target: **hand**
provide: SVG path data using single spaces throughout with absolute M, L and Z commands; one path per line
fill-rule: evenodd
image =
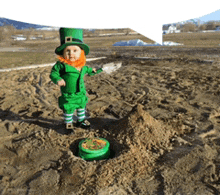
M 66 82 L 62 79 L 63 80 L 59 80 L 57 83 L 58 86 L 66 86 Z
M 96 72 L 96 68 L 93 68 L 93 72 Z

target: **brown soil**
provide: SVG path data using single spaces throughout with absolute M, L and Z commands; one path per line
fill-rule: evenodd
M 49 194 L 68 195 L 72 194 L 99 195 L 112 194 L 116 195 L 135 194 L 146 195 L 163 194 L 167 195 L 174 194 L 206 195 L 219 194 L 220 190 L 220 92 L 219 88 L 220 82 L 220 48 L 148 47 L 126 47 L 122 48 L 97 49 L 91 52 L 91 56 L 108 56 L 104 59 L 87 63 L 93 67 L 102 67 L 105 63 L 121 61 L 123 66 L 115 72 L 108 74 L 102 73 L 92 77 L 85 77 L 88 95 L 90 100 L 87 106 L 87 112 L 92 127 L 89 131 L 78 128 L 74 128 L 74 133 L 70 134 L 65 130 L 62 120 L 62 111 L 58 108 L 57 101 L 60 94 L 59 87 L 53 84 L 49 78 L 51 67 L 24 70 L 1 73 L 0 102 L 0 155 L 0 194 L 8 195 L 17 194 L 22 195 Z M 88 162 L 83 160 L 77 154 L 77 146 L 80 141 L 91 136 L 104 137 L 110 142 L 111 154 L 110 159 Z M 141 56 L 150 57 L 149 59 L 134 59 Z

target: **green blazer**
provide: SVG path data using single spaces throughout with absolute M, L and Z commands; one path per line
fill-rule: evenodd
M 85 66 L 79 71 L 74 67 L 64 63 L 62 63 L 59 61 L 57 61 L 57 62 L 52 68 L 50 76 L 51 79 L 56 85 L 59 80 L 64 79 L 66 83 L 66 86 L 62 86 L 61 89 L 62 95 L 67 94 L 75 94 L 84 95 L 86 94 L 86 90 L 83 77 L 84 79 L 85 74 L 87 74 L 90 76 L 92 76 L 99 73 L 103 71 L 102 69 L 98 69 L 96 73 L 94 73 L 92 68 L 87 66 Z

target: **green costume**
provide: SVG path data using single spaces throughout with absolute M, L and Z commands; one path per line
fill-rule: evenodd
M 85 66 L 79 71 L 74 67 L 64 63 L 59 62 L 61 61 L 56 61 L 58 62 L 53 66 L 50 76 L 51 79 L 56 85 L 59 80 L 64 79 L 66 83 L 66 86 L 62 86 L 61 88 L 61 92 L 62 94 L 59 98 L 59 106 L 64 112 L 65 113 L 70 114 L 74 112 L 76 108 L 77 109 L 81 108 L 85 108 L 86 105 L 88 101 L 88 97 L 86 95 L 86 90 L 83 78 L 84 78 L 85 74 L 87 74 L 90 76 L 97 74 L 101 72 L 102 72 L 102 68 L 96 71 L 98 72 L 94 73 L 92 68 L 87 66 Z
M 92 68 L 87 66 L 82 67 L 81 71 L 77 70 L 74 66 L 69 65 L 63 62 L 58 61 L 53 67 L 51 71 L 50 78 L 56 85 L 58 81 L 63 79 L 67 85 L 61 87 L 61 91 L 62 95 L 58 99 L 59 106 L 64 112 L 64 121 L 67 125 L 67 129 L 72 128 L 72 125 L 68 126 L 73 123 L 73 114 L 76 109 L 77 111 L 77 116 L 78 120 L 77 121 L 76 126 L 84 128 L 89 128 L 90 124 L 85 119 L 85 108 L 88 101 L 88 97 L 86 95 L 86 90 L 83 78 L 87 74 L 90 76 L 97 74 L 103 71 L 101 68 L 94 73 Z M 83 29 L 65 28 L 60 28 L 59 32 L 60 36 L 60 45 L 54 50 L 57 55 L 63 56 L 63 52 L 66 47 L 72 45 L 76 45 L 80 47 L 85 53 L 85 55 L 88 55 L 90 50 L 89 46 L 83 42 Z

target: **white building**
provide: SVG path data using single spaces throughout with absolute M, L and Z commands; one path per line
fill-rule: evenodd
M 180 33 L 180 29 L 179 31 L 176 26 L 172 25 L 170 25 L 167 30 L 165 30 L 164 29 L 163 34 L 174 33 Z
M 17 41 L 22 41 L 26 40 L 26 37 L 23 35 L 14 35 L 10 36 L 13 37 L 11 38 Z

